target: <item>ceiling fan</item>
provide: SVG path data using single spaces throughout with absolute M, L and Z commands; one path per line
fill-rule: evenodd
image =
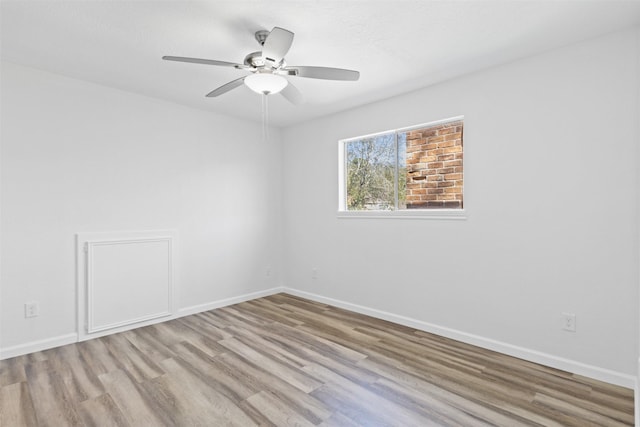
M 286 99 L 294 104 L 300 104 L 303 98 L 298 89 L 283 76 L 293 76 L 328 80 L 355 81 L 359 79 L 359 71 L 327 67 L 307 66 L 288 66 L 284 58 L 293 43 L 294 33 L 279 27 L 275 27 L 270 31 L 262 30 L 255 32 L 255 38 L 262 47 L 262 51 L 252 52 L 245 57 L 243 64 L 215 60 L 170 56 L 163 56 L 163 60 L 231 67 L 253 73 L 231 81 L 208 93 L 206 97 L 216 97 L 244 84 L 257 93 L 267 95 L 281 92 Z

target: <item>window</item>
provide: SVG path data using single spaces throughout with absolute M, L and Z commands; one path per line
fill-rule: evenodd
M 418 215 L 436 211 L 441 215 L 451 212 L 463 212 L 463 117 L 449 119 L 418 126 L 340 141 L 340 211 L 344 213 L 400 213 L 410 211 Z

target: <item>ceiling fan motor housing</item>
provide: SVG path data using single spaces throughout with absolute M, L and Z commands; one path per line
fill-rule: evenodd
M 284 59 L 283 59 L 276 63 L 267 59 L 263 56 L 262 52 L 252 52 L 245 57 L 244 62 L 245 65 L 259 69 L 257 70 L 264 69 L 265 67 L 269 68 L 276 69 L 282 68 L 286 66 Z
M 262 52 L 252 52 L 246 56 L 244 60 L 244 64 L 251 67 L 256 68 L 264 67 L 266 65 L 266 61 L 264 59 L 262 55 Z

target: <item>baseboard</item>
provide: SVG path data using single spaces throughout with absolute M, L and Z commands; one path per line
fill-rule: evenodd
M 63 335 L 56 337 L 50 338 L 31 342 L 10 347 L 4 349 L 0 349 L 0 360 L 6 359 L 22 355 L 45 350 L 73 343 L 78 341 L 78 333 L 72 333 L 70 334 Z
M 635 425 L 640 426 L 640 381 L 637 380 L 640 379 L 640 358 L 638 358 L 638 377 L 636 380 L 636 384 L 632 391 L 634 391 L 633 395 L 634 399 L 633 404 L 634 414 L 636 419 L 635 421 Z
M 511 344 L 437 325 L 384 311 L 346 302 L 291 288 L 285 288 L 284 292 L 297 296 L 392 322 L 466 343 L 557 369 L 627 388 L 635 389 L 637 381 L 635 376 L 630 375 L 594 366 Z
M 255 299 L 264 297 L 278 293 L 285 292 L 286 288 L 282 286 L 255 292 L 212 302 L 192 306 L 179 309 L 176 317 L 181 317 L 231 305 Z
M 163 322 L 197 313 L 227 306 L 254 299 L 263 297 L 282 292 L 286 289 L 281 286 L 269 289 L 197 305 L 179 309 L 177 313 L 171 316 L 157 318 L 152 320 L 120 328 L 116 328 L 85 339 L 91 339 L 145 326 L 156 323 Z M 79 342 L 80 338 L 79 333 L 73 333 L 51 338 L 22 344 L 4 349 L 0 349 L 0 360 L 40 351 L 46 350 L 60 346 Z

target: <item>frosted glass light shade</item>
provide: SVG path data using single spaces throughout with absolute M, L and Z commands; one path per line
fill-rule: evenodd
M 288 82 L 284 77 L 278 75 L 267 73 L 256 73 L 248 76 L 244 79 L 244 82 L 250 89 L 259 94 L 265 94 L 265 95 L 278 93 L 287 86 Z

